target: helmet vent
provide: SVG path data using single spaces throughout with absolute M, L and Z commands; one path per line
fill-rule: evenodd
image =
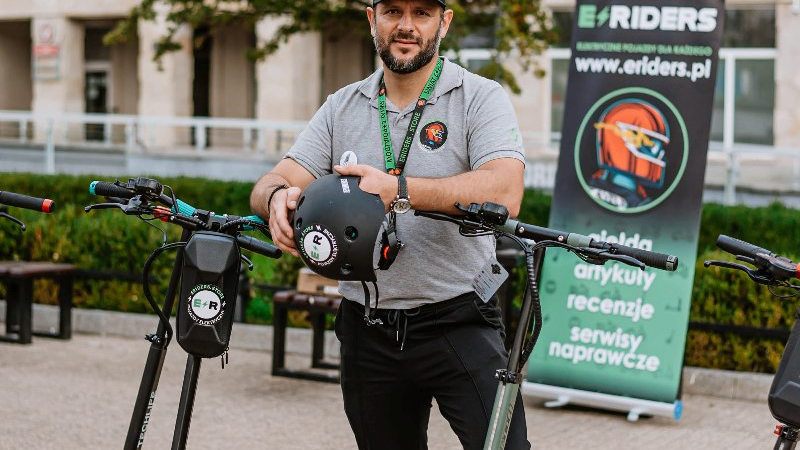
M 357 239 L 358 235 L 358 231 L 355 227 L 351 226 L 347 226 L 344 231 L 345 235 L 345 238 L 350 241 L 353 241 Z

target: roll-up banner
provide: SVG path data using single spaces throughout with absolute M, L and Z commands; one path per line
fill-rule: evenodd
M 719 49 L 725 10 L 722 0 L 660 0 L 656 2 L 579 0 L 576 7 L 560 154 L 549 225 L 556 229 L 585 234 L 601 240 L 679 256 L 679 270 L 671 273 L 648 268 L 644 271 L 621 263 L 589 264 L 560 249 L 547 250 L 541 282 L 543 327 L 522 392 L 553 400 L 552 404 L 581 403 L 630 411 L 632 421 L 641 413 L 680 416 L 680 384 L 696 256 L 702 196 Z

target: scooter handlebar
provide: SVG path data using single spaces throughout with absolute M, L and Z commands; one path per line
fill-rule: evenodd
M 595 240 L 588 236 L 576 233 L 571 233 L 532 225 L 510 219 L 502 227 L 503 231 L 508 231 L 519 237 L 531 239 L 535 241 L 550 240 L 564 243 L 579 248 L 590 248 L 607 250 L 611 253 L 632 257 L 650 267 L 668 271 L 673 271 L 677 269 L 679 261 L 677 256 L 654 252 L 618 244 Z
M 29 196 L 6 191 L 0 191 L 0 204 L 4 204 L 10 206 L 23 208 L 46 213 L 50 213 L 54 211 L 55 205 L 53 200 Z
M 768 250 L 749 243 L 726 235 L 719 235 L 716 244 L 719 248 L 734 255 L 744 256 L 750 258 L 755 258 L 757 254 L 765 254 L 773 257 L 776 254 Z

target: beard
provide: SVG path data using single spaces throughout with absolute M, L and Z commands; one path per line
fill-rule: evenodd
M 406 74 L 414 72 L 420 69 L 426 65 L 431 61 L 438 51 L 441 39 L 440 35 L 442 24 L 441 21 L 434 37 L 424 42 L 419 38 L 410 33 L 398 32 L 392 34 L 386 39 L 382 39 L 376 34 L 374 41 L 377 52 L 388 70 L 400 74 Z M 397 39 L 413 41 L 421 47 L 421 51 L 415 56 L 406 60 L 399 60 L 391 53 L 390 46 L 392 42 Z

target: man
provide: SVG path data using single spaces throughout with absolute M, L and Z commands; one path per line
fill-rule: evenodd
M 497 387 L 494 371 L 507 366 L 500 315 L 495 299 L 484 303 L 471 286 L 476 276 L 494 261 L 494 237 L 461 237 L 456 226 L 405 213 L 404 204 L 419 210 L 457 213 L 453 204 L 490 201 L 506 205 L 513 217 L 518 214 L 523 192 L 524 159 L 515 115 L 502 86 L 471 73 L 439 56 L 439 42 L 447 34 L 453 15 L 442 0 L 377 0 L 365 10 L 383 67 L 363 81 L 345 87 L 328 97 L 285 158 L 255 184 L 251 198 L 252 210 L 268 220 L 275 245 L 298 257 L 289 218 L 304 188 L 316 178 L 331 173 L 360 176 L 360 189 L 378 195 L 396 218 L 398 238 L 405 243 L 392 267 L 377 273 L 380 301 L 376 316 L 383 324 L 368 325 L 364 319 L 364 294 L 359 282 L 340 282 L 340 291 L 345 298 L 336 319 L 336 331 L 342 345 L 342 386 L 345 410 L 360 449 L 387 450 L 427 449 L 427 426 L 433 397 L 465 449 L 482 449 Z M 506 449 L 528 449 L 522 401 L 517 402 Z

